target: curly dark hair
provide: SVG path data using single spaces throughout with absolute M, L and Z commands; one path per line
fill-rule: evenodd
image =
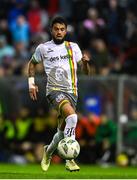
M 64 24 L 65 24 L 66 28 L 67 26 L 67 22 L 64 18 L 60 16 L 55 16 L 57 17 L 54 17 L 51 21 L 50 27 L 52 28 L 55 23 Z

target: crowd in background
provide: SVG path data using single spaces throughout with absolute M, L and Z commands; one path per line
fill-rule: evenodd
M 11 119 L 6 119 L 4 120 L 0 119 L 0 162 L 9 162 L 21 164 L 28 163 L 34 163 L 41 162 L 43 145 L 48 144 L 56 131 L 57 126 L 57 122 L 56 120 L 57 116 L 56 111 L 50 110 L 47 116 L 44 111 L 40 110 L 38 116 L 34 117 L 30 117 L 28 109 L 24 107 L 20 110 L 20 115 L 15 121 L 11 121 Z M 115 163 L 116 141 L 117 131 L 116 122 L 110 119 L 104 114 L 102 114 L 99 116 L 93 113 L 88 113 L 88 116 L 83 116 L 82 113 L 78 113 L 78 117 L 79 119 L 76 131 L 76 137 L 80 144 L 81 148 L 81 152 L 77 160 L 82 163 L 88 163 L 93 164 L 97 163 L 101 164 L 106 163 Z M 52 160 L 55 163 L 59 163 L 63 160 L 58 156 L 56 152 Z
M 87 52 L 91 59 L 90 64 L 91 64 L 92 74 L 104 76 L 125 74 L 128 75 L 137 75 L 137 4 L 136 0 L 33 0 L 29 1 L 25 0 L 1 0 L 0 7 L 0 77 L 27 77 L 27 65 L 29 60 L 37 45 L 46 41 L 50 40 L 50 25 L 49 23 L 53 16 L 60 15 L 66 18 L 68 23 L 68 33 L 66 39 L 78 43 L 83 52 Z M 13 80 L 9 85 L 1 86 L 0 90 L 4 95 L 4 101 L 14 102 L 16 98 L 17 112 L 13 116 L 3 117 L 3 111 L 1 106 L 3 98 L 0 93 L 0 161 L 21 163 L 32 162 L 40 162 L 41 158 L 41 151 L 44 144 L 48 144 L 52 137 L 56 131 L 56 115 L 54 111 L 48 109 L 48 104 L 45 108 L 45 103 L 38 102 L 38 106 L 32 105 L 33 110 L 28 108 L 25 103 L 28 96 L 26 96 L 26 84 L 22 82 L 17 83 L 16 88 L 20 95 L 20 100 L 24 106 L 20 106 L 14 90 L 10 91 L 10 84 L 15 85 Z M 81 152 L 78 160 L 83 163 L 100 163 L 105 162 L 114 163 L 116 150 L 117 126 L 117 122 L 110 116 L 104 112 L 97 114 L 89 112 L 86 115 L 78 112 L 79 120 L 76 132 L 77 138 L 81 146 Z M 125 100 L 130 99 L 131 104 L 126 106 L 128 108 L 135 103 L 131 117 L 136 121 L 137 119 L 136 92 L 131 96 L 130 92 L 126 91 Z M 114 97 L 106 91 L 109 103 L 108 111 L 113 110 L 116 104 L 112 104 Z M 43 75 L 43 66 L 37 65 L 37 75 Z M 53 158 L 54 163 L 59 163 L 62 161 L 56 154 Z M 14 105 L 9 104 L 10 113 Z M 42 96 L 45 102 L 45 97 L 43 92 Z M 25 88 L 25 93 L 21 90 Z M 5 96 L 9 92 L 9 97 Z M 32 110 L 34 114 L 31 114 Z M 42 109 L 42 104 L 44 108 Z
M 34 51 L 37 45 L 50 39 L 50 25 L 49 23 L 51 18 L 56 15 L 60 15 L 67 19 L 68 23 L 68 33 L 67 38 L 68 40 L 77 42 L 82 50 L 87 52 L 91 58 L 91 64 L 93 68 L 93 73 L 105 76 L 112 74 L 124 74 L 137 75 L 137 60 L 136 62 L 137 54 L 137 4 L 136 0 L 69 0 L 71 1 L 63 0 L 33 0 L 29 1 L 25 0 L 1 0 L 0 9 L 1 9 L 0 14 L 0 76 L 21 75 L 26 75 L 26 64 Z M 40 74 L 44 71 L 40 65 L 37 70 Z

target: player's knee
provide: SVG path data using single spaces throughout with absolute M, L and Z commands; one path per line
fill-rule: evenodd
M 74 109 L 70 103 L 65 103 L 60 110 L 62 118 L 63 117 L 69 117 L 67 116 L 71 115 L 75 114 L 75 110 Z
M 65 119 L 66 123 L 72 123 L 70 124 L 74 127 L 76 127 L 77 121 L 78 117 L 77 119 L 77 114 L 72 114 L 70 115 Z

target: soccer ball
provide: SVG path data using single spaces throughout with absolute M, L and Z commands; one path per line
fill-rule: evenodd
M 67 160 L 74 159 L 79 155 L 80 151 L 80 146 L 77 140 L 71 138 L 71 137 L 67 137 L 63 139 L 62 139 L 59 143 L 57 148 L 59 156 L 64 159 L 69 159 Z

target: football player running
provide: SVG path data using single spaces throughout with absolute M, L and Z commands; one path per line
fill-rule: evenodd
M 65 37 L 67 33 L 67 23 L 65 19 L 61 17 L 55 17 L 51 22 L 51 32 L 52 40 L 39 45 L 36 49 L 31 59 L 28 64 L 28 76 L 29 92 L 31 100 L 37 100 L 38 87 L 35 83 L 35 68 L 38 63 L 42 62 L 44 67 L 47 78 L 46 95 L 47 99 L 52 106 L 57 110 L 58 114 L 58 126 L 57 131 L 52 140 L 50 144 L 44 146 L 43 157 L 41 162 L 41 166 L 44 171 L 47 171 L 49 167 L 53 152 L 55 151 L 58 145 L 59 141 L 65 137 L 71 137 L 75 140 L 75 130 L 77 123 L 77 115 L 75 109 L 77 101 L 77 64 L 79 63 L 81 67 L 85 74 L 89 74 L 90 69 L 89 62 L 89 57 L 85 54 L 82 55 L 82 53 L 79 47 L 76 43 L 65 41 Z M 66 160 L 66 164 L 65 166 L 67 170 L 72 171 L 76 171 L 80 170 L 80 168 L 73 159 L 71 160 Z

